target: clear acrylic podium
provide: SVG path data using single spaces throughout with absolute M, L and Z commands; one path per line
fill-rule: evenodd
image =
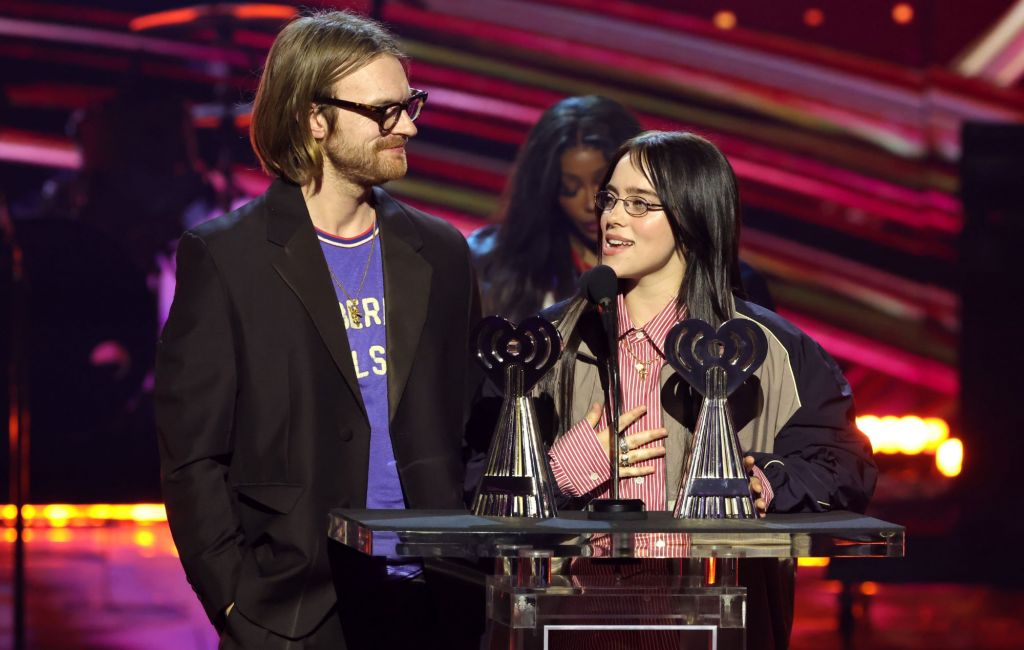
M 905 538 L 904 527 L 854 513 L 772 515 L 760 520 L 676 520 L 667 512 L 649 512 L 646 520 L 624 521 L 588 520 L 584 512 L 564 511 L 555 519 L 480 517 L 461 511 L 362 510 L 337 509 L 329 514 L 329 537 L 363 553 L 374 555 L 374 535 L 385 532 L 399 534 L 398 554 L 424 558 L 495 559 L 495 570 L 486 587 L 489 647 L 546 649 L 606 647 L 685 648 L 720 650 L 743 649 L 745 642 L 746 590 L 738 585 L 739 558 L 855 557 L 903 557 Z M 577 571 L 562 572 L 575 558 L 598 559 Z M 641 563 L 601 562 L 602 558 L 645 560 Z

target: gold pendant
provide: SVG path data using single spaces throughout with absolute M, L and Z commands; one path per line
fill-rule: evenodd
M 646 379 L 647 369 L 647 364 L 642 362 L 638 362 L 634 365 L 642 381 Z
M 358 300 L 354 299 L 350 299 L 348 302 L 348 309 L 350 320 L 355 327 L 361 327 L 362 315 L 359 309 Z

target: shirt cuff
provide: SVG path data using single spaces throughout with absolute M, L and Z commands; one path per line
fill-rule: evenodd
M 555 441 L 548 453 L 553 476 L 562 491 L 575 497 L 583 496 L 593 491 L 600 485 L 609 481 L 610 475 L 609 458 L 599 441 L 593 427 L 585 420 L 581 420 Z
M 754 464 L 753 469 L 752 469 L 754 476 L 758 478 L 762 486 L 761 498 L 764 499 L 766 505 L 765 508 L 766 512 L 772 501 L 774 496 L 774 495 L 771 485 L 761 468 Z

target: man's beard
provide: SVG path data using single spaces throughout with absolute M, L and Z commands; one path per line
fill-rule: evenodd
M 362 187 L 380 185 L 388 181 L 404 177 L 407 171 L 407 162 L 405 156 L 382 155 L 383 150 L 406 143 L 407 137 L 392 135 L 379 138 L 368 144 L 357 145 L 353 144 L 345 144 L 342 136 L 339 134 L 330 140 L 324 148 L 324 153 L 329 163 L 338 175 Z

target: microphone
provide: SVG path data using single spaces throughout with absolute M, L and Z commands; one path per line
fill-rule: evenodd
M 617 286 L 617 276 L 614 270 L 606 265 L 598 265 L 583 273 L 580 279 L 580 286 L 583 293 L 590 303 L 604 307 L 616 304 Z
M 646 515 L 642 499 L 619 499 L 619 459 L 620 447 L 619 418 L 621 410 L 621 398 L 619 364 L 618 359 L 617 276 L 614 270 L 606 265 L 598 265 L 584 273 L 580 279 L 581 292 L 591 304 L 597 306 L 605 333 L 608 350 L 607 366 L 608 382 L 608 393 L 606 401 L 609 425 L 610 499 L 594 499 L 588 506 L 588 517 L 594 519 L 643 519 Z
M 618 288 L 617 275 L 613 269 L 606 265 L 598 265 L 585 272 L 580 279 L 581 291 L 590 303 L 597 306 L 605 334 L 609 353 L 607 362 L 609 379 L 609 387 L 613 394 L 605 401 L 611 409 L 609 419 L 617 420 L 620 412 L 620 404 L 618 354 L 618 341 L 617 296 Z M 613 494 L 617 491 L 617 487 L 613 487 Z M 619 431 L 616 426 L 613 431 Z

